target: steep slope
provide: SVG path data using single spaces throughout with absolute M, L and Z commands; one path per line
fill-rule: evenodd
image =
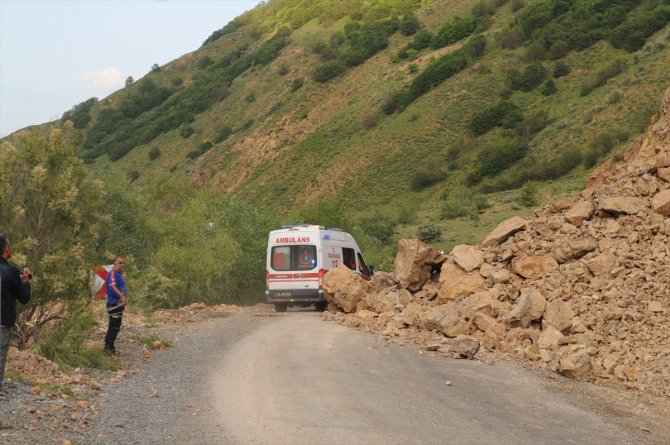
M 377 205 L 416 194 L 410 185 L 433 170 L 440 173 L 423 195 L 427 205 L 439 205 L 441 193 L 463 182 L 485 192 L 516 188 L 526 180 L 545 180 L 560 177 L 581 163 L 588 167 L 643 131 L 650 113 L 670 79 L 666 66 L 670 53 L 667 47 L 668 26 L 651 36 L 645 46 L 631 54 L 625 49 L 612 47 L 606 38 L 588 42 L 582 48 L 549 58 L 532 54 L 536 36 L 515 45 L 502 43 L 533 9 L 547 2 L 533 2 L 518 11 L 518 2 L 484 2 L 463 0 L 456 2 L 401 2 L 403 9 L 378 1 L 349 14 L 306 8 L 299 21 L 292 16 L 303 4 L 295 1 L 272 1 L 237 20 L 200 49 L 169 64 L 95 106 L 86 130 L 89 147 L 82 153 L 102 168 L 109 163 L 101 147 L 106 146 L 115 163 L 141 182 L 155 170 L 188 175 L 193 185 L 213 184 L 225 192 L 282 210 L 301 203 L 330 199 Z M 478 17 L 476 35 L 485 39 L 486 53 L 449 79 L 438 83 L 399 112 L 388 116 L 381 110 L 391 94 L 414 82 L 439 58 L 460 50 L 467 38 L 442 47 L 418 49 L 405 58 L 398 57 L 417 37 L 393 31 L 385 48 L 326 82 L 313 81 L 315 69 L 322 65 L 335 40 L 350 23 L 371 24 L 414 10 L 423 29 L 438 37 L 444 27 L 465 17 Z M 518 106 L 523 124 L 510 131 L 497 127 L 480 136 L 468 129 L 473 117 L 499 102 L 502 97 Z M 98 145 L 89 142 L 103 115 L 129 105 L 143 87 L 152 99 L 132 103 L 139 106 L 125 130 L 112 133 L 115 143 L 101 137 Z M 528 146 L 520 162 L 509 162 L 480 178 L 473 174 L 487 154 L 500 150 L 500 141 L 520 139 Z M 549 80 L 559 60 L 570 73 L 552 80 L 556 90 L 543 95 L 540 86 L 510 90 L 509 81 L 531 66 L 540 64 Z M 628 2 L 631 17 L 648 2 Z M 548 164 L 552 168 L 538 169 L 537 165 Z M 144 83 L 153 79 L 155 88 Z

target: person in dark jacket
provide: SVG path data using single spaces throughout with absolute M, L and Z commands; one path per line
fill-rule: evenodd
M 123 312 L 125 308 L 127 293 L 126 285 L 122 275 L 125 269 L 125 261 L 122 257 L 117 257 L 112 268 L 109 272 L 105 281 L 107 298 L 106 303 L 106 307 L 108 315 L 108 328 L 105 339 L 104 351 L 110 354 L 116 354 L 115 346 L 114 344 L 121 327 Z
M 30 298 L 31 289 L 30 282 L 32 274 L 28 268 L 24 268 L 22 272 L 8 263 L 12 253 L 12 249 L 8 238 L 4 235 L 0 235 L 0 390 L 2 390 L 4 378 L 4 373 L 9 346 L 9 342 L 11 335 L 11 329 L 15 324 L 17 315 L 16 300 L 20 301 L 23 304 L 27 304 Z

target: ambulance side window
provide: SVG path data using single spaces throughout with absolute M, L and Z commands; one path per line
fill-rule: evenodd
M 359 272 L 363 274 L 363 275 L 370 276 L 371 274 L 369 269 L 360 253 L 357 254 L 358 257 L 359 265 Z
M 291 246 L 276 246 L 272 248 L 271 257 L 271 266 L 273 270 L 280 271 L 287 271 L 291 269 Z
M 298 246 L 294 246 L 295 260 L 296 270 L 310 270 L 316 267 L 317 263 L 316 254 L 316 246 L 312 245 L 302 245 Z
M 356 270 L 356 264 L 355 253 L 354 249 L 348 248 L 342 248 L 343 256 L 343 262 L 348 268 L 352 270 Z

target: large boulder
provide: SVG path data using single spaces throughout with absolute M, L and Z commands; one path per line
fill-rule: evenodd
M 536 279 L 544 277 L 548 274 L 558 269 L 558 263 L 553 257 L 547 256 L 530 256 L 523 255 L 514 258 L 512 265 L 514 272 L 523 277 L 529 279 Z
M 480 345 L 478 340 L 473 337 L 466 335 L 458 335 L 453 341 L 451 345 L 450 349 L 461 357 L 472 359 L 479 350 Z
M 516 303 L 512 308 L 510 312 L 506 315 L 506 319 L 510 322 L 519 322 L 523 328 L 529 327 L 531 322 L 540 319 L 545 312 L 546 304 L 546 299 L 537 289 L 531 288 L 523 288 Z
M 423 313 L 420 317 L 420 325 L 423 329 L 439 331 L 448 337 L 455 337 L 461 334 L 465 334 L 469 333 L 470 325 L 452 304 L 446 304 L 434 307 Z
M 392 273 L 380 271 L 378 271 L 373 274 L 371 281 L 372 286 L 379 292 L 383 291 L 385 289 L 396 286 L 397 284 L 394 277 Z
M 585 238 L 581 239 L 560 239 L 556 241 L 551 253 L 555 260 L 559 263 L 564 263 L 569 260 L 580 258 L 590 252 L 596 250 L 597 246 L 596 242 L 589 238 Z
M 580 201 L 571 208 L 565 215 L 565 220 L 570 223 L 578 227 L 582 226 L 582 221 L 590 219 L 594 211 L 594 207 L 591 201 Z
M 502 243 L 515 233 L 525 229 L 527 222 L 526 220 L 520 217 L 514 217 L 502 222 L 486 237 L 482 243 L 482 245 L 489 247 L 497 246 Z
M 370 294 L 361 300 L 358 304 L 357 310 L 362 309 L 370 310 L 378 313 L 399 311 L 403 309 L 412 299 L 410 292 L 405 289 L 396 290 L 387 290 Z
M 575 379 L 581 379 L 587 375 L 591 369 L 592 365 L 590 356 L 587 351 L 585 346 L 581 344 L 573 344 L 562 349 L 559 361 L 558 371 L 563 375 Z
M 411 291 L 419 291 L 429 279 L 433 267 L 445 261 L 446 257 L 441 252 L 434 249 L 421 241 L 417 239 L 404 239 L 399 241 L 398 250 L 394 263 L 394 273 L 396 281 L 403 287 Z
M 606 253 L 582 260 L 591 273 L 596 276 L 602 275 L 608 273 L 618 266 L 618 257 L 615 255 L 610 253 Z
M 599 210 L 603 212 L 616 215 L 621 214 L 626 214 L 633 215 L 643 211 L 647 208 L 647 200 L 643 198 L 619 196 L 611 196 L 607 197 L 601 197 L 599 205 Z
M 547 303 L 543 316 L 542 323 L 543 330 L 553 327 L 562 332 L 567 334 L 572 326 L 572 319 L 575 315 L 575 313 L 572 309 L 569 303 L 560 300 L 557 300 Z
M 652 207 L 654 211 L 664 216 L 670 216 L 670 190 L 666 190 L 656 194 L 653 198 L 652 203 Z
M 343 265 L 341 265 L 325 274 L 323 281 L 323 287 L 325 294 L 327 300 L 340 308 L 345 312 L 350 313 L 355 311 L 358 303 L 365 298 L 375 293 L 374 288 L 366 281 L 362 279 L 359 275 Z
M 480 267 L 484 261 L 484 254 L 479 248 L 467 245 L 459 245 L 454 247 L 450 254 L 453 258 L 454 262 L 464 270 L 470 272 Z
M 449 301 L 454 301 L 481 290 L 485 289 L 485 279 L 477 272 L 466 272 L 462 269 L 454 264 L 450 263 L 445 263 L 442 267 L 440 275 L 440 289 L 437 298 L 437 303 L 443 303 Z
M 659 168 L 657 172 L 657 176 L 661 179 L 666 182 L 670 182 L 670 167 L 667 167 L 663 168 Z
M 396 320 L 406 325 L 418 326 L 421 321 L 421 317 L 429 308 L 420 304 L 416 302 L 410 302 L 402 311 L 402 312 L 395 317 Z

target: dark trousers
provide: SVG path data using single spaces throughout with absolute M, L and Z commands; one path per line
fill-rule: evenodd
M 114 343 L 117 337 L 121 327 L 122 321 L 122 317 L 125 306 L 123 305 L 107 305 L 108 319 L 108 329 L 105 338 L 105 350 L 109 350 L 114 351 Z

